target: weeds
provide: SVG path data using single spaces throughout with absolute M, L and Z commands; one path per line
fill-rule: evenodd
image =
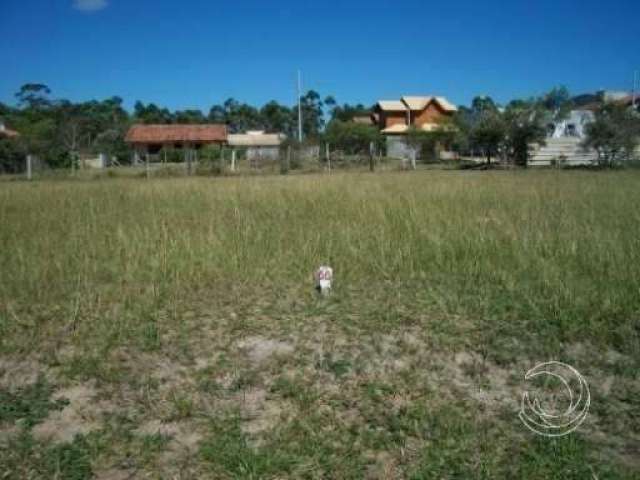
M 632 478 L 637 472 L 638 371 L 640 346 L 640 175 L 636 172 L 425 172 L 413 173 L 308 175 L 291 177 L 74 181 L 2 183 L 0 193 L 0 361 L 9 365 L 0 378 L 4 382 L 15 363 L 32 358 L 55 384 L 93 382 L 97 401 L 111 404 L 110 414 L 94 415 L 102 427 L 65 445 L 39 443 L 26 428 L 0 437 L 2 474 L 9 478 L 82 478 L 113 466 L 148 477 L 293 478 Z M 510 384 L 537 363 L 552 359 L 562 360 L 580 369 L 593 387 L 592 414 L 575 435 L 556 441 L 535 438 L 517 421 L 518 386 Z M 0 430 L 19 421 L 30 427 L 64 405 L 50 400 L 55 387 L 39 383 L 0 391 Z M 317 298 L 310 275 L 322 263 L 334 267 L 335 283 L 331 297 Z M 141 425 L 163 424 L 164 434 L 140 430 Z
M 44 419 L 51 410 L 60 410 L 69 403 L 66 399 L 51 400 L 50 398 L 53 391 L 52 387 L 48 384 L 44 378 L 40 377 L 34 384 L 19 388 L 14 392 L 7 389 L 0 389 L 0 422 L 9 422 L 13 423 L 19 421 L 24 428 L 30 428 Z

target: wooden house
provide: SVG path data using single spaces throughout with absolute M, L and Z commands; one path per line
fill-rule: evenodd
M 391 100 L 379 101 L 374 108 L 373 116 L 377 119 L 379 128 L 384 135 L 404 135 L 411 125 L 426 131 L 434 131 L 446 119 L 451 117 L 458 109 L 444 97 L 432 96 L 404 96 L 399 101 Z
M 427 132 L 435 131 L 442 128 L 443 123 L 457 111 L 457 107 L 449 102 L 446 98 L 439 96 L 404 96 L 399 100 L 388 100 L 378 101 L 371 115 L 381 132 L 386 137 L 387 155 L 391 157 L 406 158 L 415 158 L 417 152 L 406 142 L 406 133 L 412 126 Z M 442 145 L 441 158 L 450 157 L 449 152 L 446 152 L 446 146 Z

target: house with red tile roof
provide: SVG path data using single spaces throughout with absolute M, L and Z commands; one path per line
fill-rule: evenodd
M 148 125 L 138 124 L 131 126 L 125 138 L 126 142 L 138 148 L 145 148 L 149 150 L 159 150 L 165 146 L 175 147 L 180 148 L 184 147 L 199 148 L 205 145 L 214 144 L 224 144 L 227 140 L 227 129 L 225 125 L 211 124 L 160 125 Z
M 132 146 L 134 151 L 134 164 L 138 163 L 142 156 L 148 164 L 149 155 L 158 154 L 161 150 L 169 148 L 183 149 L 185 153 L 185 159 L 191 169 L 191 161 L 197 158 L 197 150 L 207 145 L 224 145 L 227 141 L 227 126 L 218 124 L 175 124 L 171 125 L 157 124 L 137 124 L 130 127 L 125 137 L 125 142 Z

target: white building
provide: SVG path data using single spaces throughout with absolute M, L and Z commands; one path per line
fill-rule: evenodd
M 550 123 L 548 127 L 550 138 L 578 138 L 582 139 L 586 137 L 586 125 L 593 122 L 596 119 L 594 113 L 590 110 L 572 110 L 567 118 L 554 122 Z
M 263 160 L 277 160 L 279 157 L 279 152 L 280 146 L 287 137 L 283 134 L 268 134 L 263 131 L 248 131 L 243 134 L 229 134 L 227 138 L 227 142 L 230 147 L 246 149 L 246 158 L 252 162 Z

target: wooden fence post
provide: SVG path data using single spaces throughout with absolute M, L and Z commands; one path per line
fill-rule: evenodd
M 325 146 L 327 163 L 328 167 L 329 173 L 331 173 L 331 165 L 330 148 L 330 144 L 327 142 Z
M 189 147 L 187 149 L 187 172 L 188 176 L 191 176 L 192 172 L 192 159 L 193 153 L 191 149 L 190 144 Z
M 375 169 L 375 165 L 374 148 L 374 142 L 370 142 L 369 149 L 369 168 L 372 173 Z
M 32 155 L 28 154 L 26 157 L 26 168 L 27 180 L 32 180 Z
M 278 150 L 278 156 L 280 167 L 280 174 L 285 175 L 283 174 L 288 174 L 289 170 L 289 154 L 290 148 L 288 145 L 286 151 L 280 147 Z

